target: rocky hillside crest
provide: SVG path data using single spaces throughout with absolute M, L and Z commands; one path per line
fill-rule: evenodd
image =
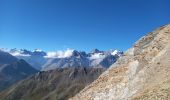
M 91 84 L 84 89 L 78 94 L 74 97 L 70 99 L 73 100 L 149 100 L 170 100 L 170 25 L 166 25 L 159 28 L 143 37 L 137 42 L 136 41 L 135 45 L 126 52 L 123 57 L 122 57 L 105 72 L 96 80 Z

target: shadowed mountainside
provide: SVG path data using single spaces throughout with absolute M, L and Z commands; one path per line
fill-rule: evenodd
M 39 72 L 31 66 L 26 62 L 23 60 L 19 60 L 13 56 L 8 53 L 4 52 L 0 50 L 0 91 L 1 91 L 6 88 L 20 80 L 25 78 L 34 73 Z
M 8 89 L 0 93 L 1 100 L 66 100 L 71 97 L 75 95 L 77 93 L 87 85 L 89 84 L 98 77 L 101 73 L 105 71 L 105 69 L 103 68 L 67 68 L 61 69 L 63 68 L 59 68 L 55 70 L 46 71 L 37 73 L 37 74 L 30 77 L 22 81 L 21 81 L 15 85 L 14 85 Z

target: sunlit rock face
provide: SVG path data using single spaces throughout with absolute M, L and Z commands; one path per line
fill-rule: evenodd
M 72 100 L 149 100 L 169 100 L 170 98 L 170 85 L 170 25 L 166 25 L 159 28 L 154 31 L 149 33 L 145 36 L 135 43 L 135 45 L 126 52 L 123 57 L 122 57 L 105 72 L 96 80 L 71 99 Z

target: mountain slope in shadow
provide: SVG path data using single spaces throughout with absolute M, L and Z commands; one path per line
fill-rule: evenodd
M 98 77 L 101 73 L 105 71 L 105 69 L 103 68 L 86 68 L 80 67 L 78 68 L 59 68 L 55 70 L 40 72 L 26 79 L 19 82 L 8 89 L 0 93 L 1 100 L 66 100 L 71 97 L 75 95 L 77 93 L 87 85 L 89 84 Z

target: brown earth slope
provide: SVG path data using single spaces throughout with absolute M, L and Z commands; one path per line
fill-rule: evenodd
M 106 69 L 102 68 L 69 68 L 59 69 L 61 68 L 58 69 L 49 71 L 41 72 L 37 73 L 37 74 L 30 77 L 20 82 L 5 90 L 0 93 L 0 100 L 66 100 L 71 97 L 75 95 L 77 93 L 87 85 L 91 83 L 93 80 L 97 79 L 100 74 Z
M 137 42 L 135 44 L 132 48 L 127 51 L 123 57 L 122 57 L 105 72 L 96 80 L 71 99 L 74 100 L 132 100 L 170 100 L 170 25 L 166 25 L 159 28 L 143 37 Z

